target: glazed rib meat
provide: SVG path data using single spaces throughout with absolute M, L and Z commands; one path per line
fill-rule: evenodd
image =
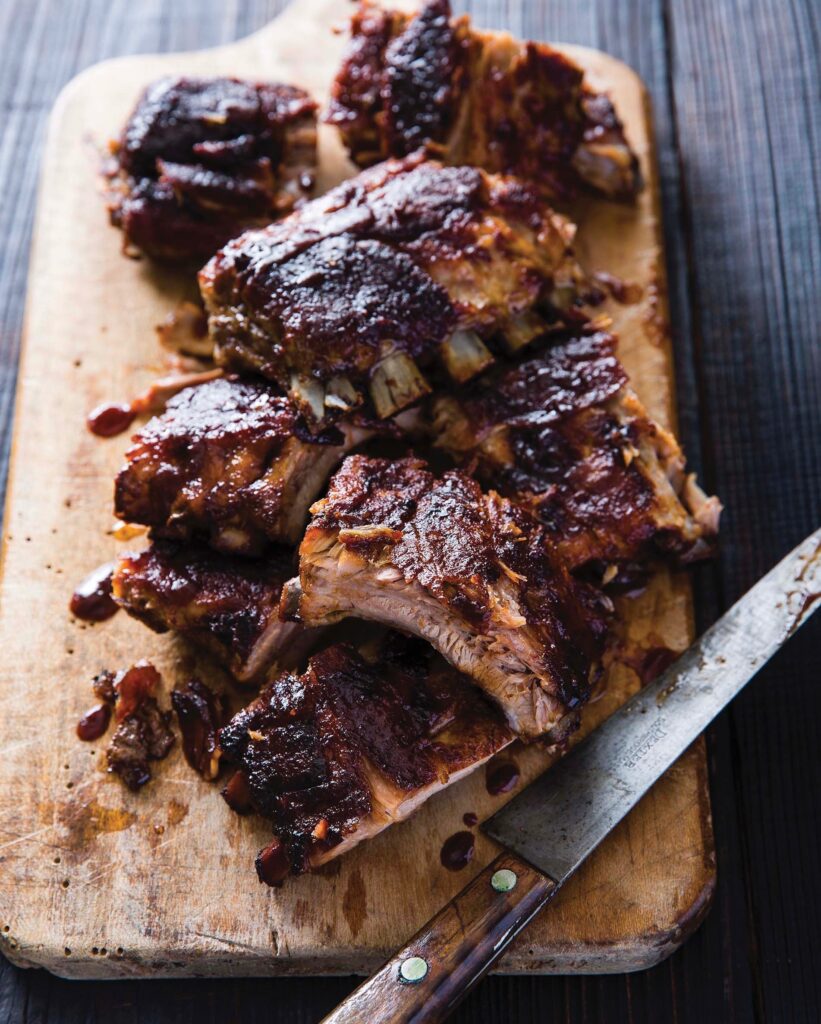
M 222 378 L 180 392 L 169 400 L 165 412 L 149 421 L 134 438 L 115 484 L 115 512 L 121 519 L 150 526 L 155 536 L 171 539 L 203 539 L 222 552 L 260 554 L 270 542 L 295 543 L 300 539 L 310 505 L 348 448 L 368 436 L 368 430 L 347 423 L 312 436 L 291 401 L 265 381 Z
M 284 549 L 273 550 L 263 559 L 253 561 L 221 555 L 203 546 L 157 542 L 141 552 L 122 555 L 113 574 L 113 596 L 130 614 L 158 632 L 174 631 L 215 653 L 240 683 L 258 679 L 273 664 L 296 665 L 316 635 L 279 619 L 278 610 L 282 586 L 293 571 L 293 553 Z
M 458 669 L 471 677 L 500 705 L 514 731 L 529 739 L 547 733 L 556 741 L 572 726 L 597 674 L 602 623 L 590 603 L 588 589 L 573 581 L 556 557 L 544 528 L 526 511 L 492 491 L 484 494 L 475 480 L 456 470 L 437 478 L 422 461 L 410 457 L 395 462 L 352 455 L 331 480 L 328 496 L 317 503 L 299 552 L 300 577 L 288 583 L 283 591 L 282 614 L 295 615 L 307 625 L 327 624 L 353 615 L 424 637 Z
M 478 766 L 511 741 L 512 735 L 498 712 L 471 683 L 436 656 L 426 644 L 390 634 L 367 658 L 347 645 L 337 644 L 313 656 L 303 676 L 284 675 L 268 684 L 257 699 L 220 731 L 220 746 L 225 759 L 239 768 L 226 789 L 226 798 L 236 809 L 258 812 L 272 821 L 276 838 L 256 858 L 260 879 L 276 885 L 287 875 L 317 867 L 409 815 L 426 799 Z
M 296 200 L 311 192 L 316 161 L 316 105 L 304 91 L 288 85 L 246 82 L 233 78 L 164 78 L 147 87 L 112 150 L 110 213 L 112 223 L 124 230 L 125 246 L 160 260 L 202 263 L 222 245 L 250 225 L 262 225 L 292 209 Z
M 521 42 L 507 34 L 474 30 L 466 16 L 452 19 L 449 0 L 429 0 L 414 16 L 364 0 L 352 19 L 350 45 L 333 87 L 327 119 L 338 127 L 354 162 L 363 167 L 390 156 L 403 156 L 426 144 L 449 165 L 473 165 L 535 181 L 552 197 L 566 201 L 583 188 L 591 188 L 613 198 L 632 197 L 640 186 L 638 163 L 625 138 L 623 127 L 608 97 L 590 87 L 581 68 L 558 51 L 543 43 Z
M 527 504 L 549 531 L 564 561 L 573 569 L 587 567 L 614 579 L 620 571 L 667 556 L 686 562 L 708 555 L 717 532 L 720 502 L 703 494 L 692 475 L 686 475 L 684 456 L 673 435 L 651 419 L 631 388 L 624 370 L 615 355 L 615 337 L 605 332 L 590 329 L 560 338 L 513 363 L 498 365 L 486 376 L 449 395 L 437 396 L 434 402 L 434 425 L 438 444 L 459 461 L 470 462 L 479 481 Z
M 308 419 L 318 424 L 361 403 L 366 388 L 380 419 L 394 414 L 431 390 L 422 370 L 441 368 L 456 381 L 468 380 L 491 363 L 497 342 L 512 350 L 547 332 L 555 322 L 576 322 L 588 286 L 572 254 L 573 225 L 550 209 L 532 189 L 511 178 L 493 176 L 471 167 L 445 167 L 418 154 L 371 168 L 263 231 L 250 231 L 226 245 L 199 274 L 218 362 L 230 368 L 252 370 L 276 381 L 290 393 Z

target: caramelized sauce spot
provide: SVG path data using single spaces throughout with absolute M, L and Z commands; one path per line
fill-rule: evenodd
M 110 722 L 111 714 L 111 704 L 102 703 L 93 707 L 82 716 L 77 725 L 76 730 L 78 737 L 84 741 L 91 742 L 101 737 L 106 731 Z
M 98 437 L 112 437 L 122 433 L 133 423 L 136 413 L 129 405 L 113 403 L 98 406 L 87 415 L 87 425 L 89 430 Z
M 519 766 L 513 761 L 505 760 L 491 763 L 487 766 L 486 777 L 486 787 L 489 794 L 498 795 L 508 792 L 514 788 L 520 779 Z
M 112 581 L 113 563 L 106 563 L 93 571 L 81 582 L 73 594 L 69 604 L 70 611 L 75 617 L 84 621 L 99 622 L 110 619 L 119 609 L 112 596 Z
M 594 281 L 599 284 L 619 303 L 623 305 L 630 305 L 638 303 L 643 295 L 643 288 L 636 282 L 629 282 L 605 271 L 598 271 L 593 274 Z

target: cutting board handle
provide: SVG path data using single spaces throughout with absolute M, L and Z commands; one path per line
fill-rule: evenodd
M 515 937 L 558 891 L 557 883 L 510 853 L 505 851 L 464 888 L 397 953 L 323 1020 L 322 1024 L 430 1024 L 444 1020 L 471 988 L 487 971 Z

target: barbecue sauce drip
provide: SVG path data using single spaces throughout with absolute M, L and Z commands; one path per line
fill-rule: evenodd
M 653 647 L 646 652 L 635 667 L 643 685 L 647 684 L 663 673 L 678 657 L 680 652 L 674 651 L 665 647 Z
M 518 766 L 514 761 L 502 761 L 488 764 L 486 772 L 486 786 L 488 793 L 494 796 L 511 791 L 518 782 L 520 777 Z
M 475 826 L 478 822 L 478 815 L 473 812 L 466 812 L 463 816 L 463 822 L 466 826 L 470 828 Z
M 69 604 L 70 611 L 76 618 L 90 622 L 102 622 L 112 617 L 119 609 L 112 596 L 112 581 L 113 563 L 106 563 L 89 574 L 79 585 L 73 594 Z
M 472 859 L 475 848 L 475 840 L 473 834 L 467 831 L 460 831 L 449 837 L 443 845 L 440 854 L 440 862 L 447 870 L 456 871 L 464 869 Z
M 800 624 L 800 623 L 808 609 L 818 600 L 821 598 L 821 593 L 810 593 L 805 596 L 796 621 Z
M 129 405 L 112 403 L 98 406 L 87 415 L 87 425 L 89 430 L 98 437 L 113 437 L 127 430 L 136 417 L 136 411 Z
M 92 742 L 100 738 L 107 730 L 111 717 L 111 705 L 107 703 L 102 703 L 93 707 L 82 716 L 76 727 L 77 736 L 83 741 Z

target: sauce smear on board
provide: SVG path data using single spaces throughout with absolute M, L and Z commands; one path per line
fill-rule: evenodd
M 486 774 L 486 787 L 489 794 L 496 795 L 508 792 L 518 783 L 520 776 L 518 766 L 514 761 L 506 760 L 488 764 Z
M 104 437 L 112 437 L 122 433 L 132 424 L 136 416 L 136 411 L 127 405 L 113 403 L 99 406 L 94 409 L 88 414 L 87 421 L 88 429 L 97 436 Z
M 473 857 L 475 846 L 475 840 L 473 834 L 467 831 L 460 831 L 449 837 L 443 845 L 440 854 L 440 861 L 445 868 L 451 871 L 458 871 L 466 867 Z

